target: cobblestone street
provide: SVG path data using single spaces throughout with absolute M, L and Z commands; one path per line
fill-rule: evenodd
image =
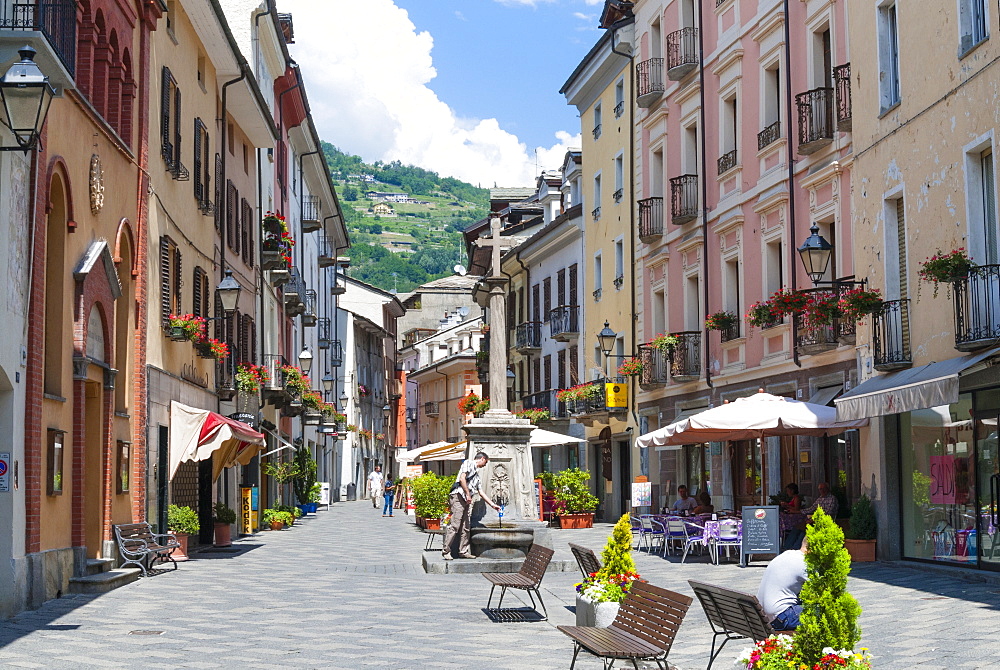
M 178 570 L 140 581 L 101 596 L 68 596 L 0 624 L 0 666 L 34 668 L 188 667 L 193 668 L 568 668 L 572 644 L 554 626 L 573 623 L 573 588 L 578 572 L 548 573 L 543 583 L 549 622 L 493 623 L 483 611 L 489 589 L 480 575 L 426 575 L 419 566 L 425 538 L 407 517 L 384 518 L 364 502 L 340 503 L 288 531 L 263 533 L 237 542 L 238 552 L 203 552 Z M 996 668 L 999 663 L 1000 586 L 906 566 L 879 564 L 854 567 L 851 589 L 863 607 L 863 644 L 874 651 L 877 668 Z M 703 555 L 686 564 L 636 552 L 637 569 L 653 583 L 690 594 L 686 579 L 694 578 L 755 592 L 764 563 L 743 570 L 733 565 L 711 566 Z M 670 656 L 671 663 L 684 670 L 705 668 L 712 635 L 697 601 L 687 615 Z M 553 531 L 560 553 L 569 540 L 600 550 L 611 526 L 584 531 Z M 741 647 L 730 643 L 715 667 L 724 670 Z M 578 668 L 600 668 L 595 658 L 581 656 Z

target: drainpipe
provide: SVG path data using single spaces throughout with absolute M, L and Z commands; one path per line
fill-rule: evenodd
M 702 202 L 703 280 L 703 293 L 706 312 L 708 309 L 710 292 L 708 260 L 709 246 L 707 220 L 708 209 L 707 204 L 706 116 L 705 105 L 706 99 L 705 95 L 704 58 L 703 3 L 699 0 L 699 14 L 698 18 L 699 28 L 699 61 L 700 133 L 700 186 Z M 708 353 L 709 330 L 703 324 L 702 335 L 702 341 L 705 354 L 705 373 L 706 383 L 709 388 L 713 388 L 710 359 Z M 787 28 L 787 13 L 786 15 L 786 30 Z
M 787 158 L 787 167 L 789 214 L 789 245 L 788 252 L 790 259 L 790 279 L 792 292 L 797 289 L 797 277 L 795 269 L 796 237 L 795 191 L 794 178 L 794 162 L 792 158 L 792 99 L 790 66 L 791 60 L 790 37 L 790 13 L 789 0 L 784 0 L 784 10 L 785 69 L 785 83 Z M 801 368 L 801 363 L 796 344 L 798 332 L 797 323 L 793 315 L 792 322 L 792 354 L 795 365 Z

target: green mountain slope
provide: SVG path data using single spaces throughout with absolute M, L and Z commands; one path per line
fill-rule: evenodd
M 322 147 L 338 192 L 352 242 L 350 275 L 386 290 L 410 291 L 422 283 L 451 274 L 455 264 L 466 263 L 461 232 L 468 225 L 485 217 L 488 210 L 489 191 L 451 177 L 440 177 L 437 173 L 399 162 L 366 164 L 360 157 L 344 153 L 331 144 L 323 142 Z M 402 194 L 390 202 L 372 193 Z

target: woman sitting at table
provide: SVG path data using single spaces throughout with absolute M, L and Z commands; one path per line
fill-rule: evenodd
M 703 491 L 697 496 L 699 505 L 693 510 L 693 514 L 697 515 L 700 514 L 710 514 L 714 512 L 714 507 L 711 502 L 711 498 L 707 492 Z
M 796 513 L 800 512 L 802 505 L 802 498 L 799 492 L 798 486 L 794 482 L 788 484 L 785 488 L 785 492 L 791 501 L 780 503 L 781 509 L 784 512 Z

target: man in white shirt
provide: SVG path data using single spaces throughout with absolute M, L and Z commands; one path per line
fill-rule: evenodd
M 378 508 L 378 499 L 383 495 L 384 479 L 381 470 L 381 466 L 376 465 L 374 470 L 369 476 L 367 481 L 368 487 L 368 495 L 372 502 L 373 508 Z
M 672 510 L 679 513 L 686 514 L 694 510 L 698 505 L 696 499 L 688 495 L 688 490 L 686 486 L 682 485 L 678 487 L 678 498 L 672 506 Z
M 451 521 L 444 535 L 442 554 L 445 560 L 452 560 L 451 547 L 455 536 L 459 535 L 459 558 L 472 559 L 476 557 L 471 554 L 470 537 L 472 498 L 473 493 L 478 492 L 485 503 L 495 509 L 500 509 L 486 494 L 482 488 L 479 470 L 485 466 L 489 459 L 485 452 L 478 452 L 473 459 L 467 459 L 462 463 L 449 497 L 449 505 L 451 513 Z
M 757 595 L 765 614 L 775 631 L 795 630 L 799 625 L 799 617 L 802 611 L 799 595 L 807 577 L 807 569 L 805 561 L 807 546 L 803 539 L 800 549 L 792 549 L 783 552 L 770 562 L 763 574 Z

